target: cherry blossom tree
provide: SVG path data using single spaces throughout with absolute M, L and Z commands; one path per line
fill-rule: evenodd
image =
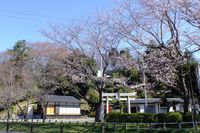
M 66 47 L 69 50 L 70 56 L 61 62 L 64 62 L 64 74 L 71 78 L 74 83 L 79 82 L 86 82 L 86 83 L 90 82 L 95 86 L 94 88 L 98 93 L 99 101 L 96 107 L 96 121 L 103 121 L 103 111 L 104 111 L 102 103 L 102 94 L 105 90 L 104 85 L 105 87 L 105 82 L 109 82 L 106 77 L 106 73 L 109 68 L 110 61 L 109 57 L 109 53 L 113 48 L 117 48 L 119 44 L 119 37 L 111 31 L 108 27 L 109 19 L 105 16 L 99 16 L 95 18 L 88 20 L 87 23 L 68 26 L 57 25 L 51 26 L 52 32 L 44 32 L 42 33 L 56 43 Z M 97 72 L 100 68 L 101 77 L 97 77 Z
M 163 0 L 159 1 L 151 0 L 139 0 L 141 1 L 133 0 L 128 0 L 119 3 L 120 6 L 114 10 L 113 24 L 110 26 L 113 30 L 123 37 L 124 44 L 132 46 L 133 51 L 137 52 L 141 58 L 144 66 L 142 70 L 152 76 L 156 81 L 163 82 L 167 85 L 179 90 L 180 94 L 184 99 L 184 112 L 188 112 L 188 104 L 191 94 L 190 88 L 186 85 L 185 81 L 185 75 L 183 69 L 184 64 L 188 64 L 187 63 L 189 59 L 186 53 L 187 51 L 191 54 L 198 51 L 198 43 L 196 38 L 199 38 L 195 34 L 199 31 L 196 27 L 197 21 L 188 14 L 190 8 L 192 11 L 192 16 L 195 15 L 197 19 L 197 9 L 200 8 L 194 4 L 200 2 L 194 1 L 183 1 Z M 145 53 L 150 47 L 151 51 L 147 54 Z M 193 32 L 195 36 L 190 35 Z

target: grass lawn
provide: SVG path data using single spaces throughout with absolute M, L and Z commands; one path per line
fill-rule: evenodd
M 74 123 L 62 123 L 64 124 L 58 123 L 36 123 L 34 124 L 33 125 L 33 133 L 60 133 L 60 126 L 63 126 L 64 128 L 64 133 L 101 133 L 101 125 L 99 124 L 95 125 L 94 123 L 87 123 L 82 124 Z M 115 128 L 113 124 L 108 124 L 107 126 L 106 124 L 104 131 L 107 133 L 148 133 L 187 133 L 191 133 L 195 132 L 191 129 L 179 129 L 177 128 L 164 130 L 160 128 L 155 130 L 151 130 L 151 132 L 148 128 L 144 127 L 147 129 L 140 129 L 138 132 L 137 129 L 132 129 L 129 127 L 127 128 L 125 132 L 125 128 L 123 124 L 121 125 L 117 125 L 117 128 Z M 31 128 L 31 124 L 29 123 L 13 123 L 9 125 L 9 131 L 19 131 L 27 133 L 29 133 Z M 0 130 L 2 131 L 6 131 L 6 124 L 4 123 L 0 123 Z M 200 133 L 200 128 L 199 131 L 198 133 Z

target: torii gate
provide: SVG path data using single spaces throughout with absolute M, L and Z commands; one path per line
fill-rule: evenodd
M 127 100 L 127 107 L 128 113 L 131 113 L 130 104 L 130 96 L 136 96 L 136 92 L 132 92 L 134 93 L 102 93 L 102 97 L 106 97 L 107 98 L 103 98 L 103 101 L 107 100 L 106 101 L 106 114 L 110 113 L 109 112 L 109 97 L 114 97 L 119 100 Z M 121 98 L 119 97 L 124 96 L 128 98 Z M 134 97 L 133 99 L 135 99 Z

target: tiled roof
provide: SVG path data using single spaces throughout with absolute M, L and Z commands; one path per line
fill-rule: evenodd
M 158 103 L 162 102 L 160 98 L 148 98 L 147 101 L 147 103 Z M 130 101 L 132 103 L 145 103 L 146 100 L 144 99 L 135 99 Z
M 66 96 L 52 95 L 46 95 L 45 100 L 47 102 L 67 102 L 80 103 L 80 100 L 79 100 L 72 96 Z

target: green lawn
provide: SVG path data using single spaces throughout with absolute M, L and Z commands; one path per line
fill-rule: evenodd
M 63 123 L 65 124 L 57 123 L 37 123 L 33 124 L 33 133 L 60 133 L 60 126 L 63 126 L 64 128 L 64 133 L 101 133 L 101 124 L 87 123 L 82 124 L 76 123 Z M 126 130 L 124 124 L 118 124 L 116 128 L 114 127 L 116 126 L 110 123 L 106 125 L 104 130 L 105 130 L 106 133 L 148 133 L 187 133 L 191 133 L 195 132 L 191 129 L 185 129 L 171 128 L 164 130 L 161 128 L 156 129 L 152 130 L 148 129 L 145 125 L 142 127 L 147 129 L 140 129 L 138 132 L 137 130 L 135 127 L 135 126 L 128 125 L 128 127 Z M 17 131 L 26 132 L 26 133 L 30 132 L 31 124 L 29 123 L 13 123 L 9 125 L 9 131 Z M 0 123 L 0 130 L 5 131 L 6 129 L 6 124 L 4 123 Z M 200 129 L 199 128 L 199 133 L 200 133 Z M 130 129 L 133 128 L 135 129 Z

